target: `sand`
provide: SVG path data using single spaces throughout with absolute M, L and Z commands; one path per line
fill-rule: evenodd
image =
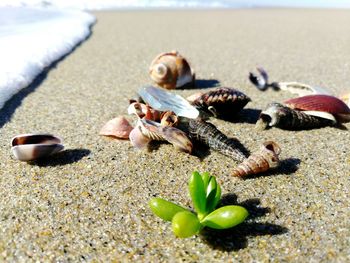
M 0 165 L 0 259 L 8 261 L 109 261 L 113 260 L 162 261 L 318 262 L 344 262 L 350 260 L 350 203 L 349 193 L 350 183 L 349 124 L 345 124 L 343 129 L 332 127 L 303 131 L 286 131 L 275 128 L 261 132 L 253 130 L 259 110 L 271 101 L 282 101 L 293 96 L 286 92 L 259 92 L 249 82 L 246 75 L 258 65 L 264 66 L 273 81 L 295 81 L 325 87 L 338 94 L 350 89 L 349 67 L 350 47 L 350 10 L 258 10 L 200 11 L 142 11 L 96 12 L 97 22 L 89 39 L 39 78 L 36 82 L 9 102 L 1 112 Z M 230 172 L 238 163 L 216 152 L 202 153 L 201 158 L 176 151 L 170 144 L 158 144 L 150 151 L 136 151 L 128 141 L 111 140 L 98 135 L 99 130 L 106 121 L 118 115 L 126 115 L 127 100 L 133 97 L 140 86 L 151 83 L 148 73 L 148 65 L 158 53 L 177 49 L 190 60 L 197 73 L 197 87 L 205 89 L 217 85 L 235 87 L 253 98 L 235 123 L 212 118 L 212 123 L 229 136 L 238 138 L 247 149 L 254 152 L 264 140 L 275 140 L 281 147 L 282 166 L 273 172 L 243 180 L 231 177 Z M 206 232 L 188 239 L 175 238 L 168 223 L 156 217 L 150 211 L 146 202 L 155 195 L 190 207 L 186 184 L 193 170 L 207 171 L 217 176 L 222 184 L 225 204 L 243 204 L 251 213 L 246 223 L 225 232 Z M 31 132 L 51 132 L 64 138 L 66 150 L 50 159 L 32 164 L 17 161 L 10 154 L 10 140 L 13 135 Z M 198 90 L 177 90 L 180 95 L 187 96 Z

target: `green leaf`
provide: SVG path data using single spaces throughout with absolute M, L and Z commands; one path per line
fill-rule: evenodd
M 211 177 L 209 173 L 208 172 L 204 172 L 201 176 L 202 177 L 204 189 L 207 189 L 208 184 Z
M 218 209 L 214 211 L 205 217 L 201 222 L 203 225 L 211 228 L 218 229 L 225 229 L 233 227 L 241 223 L 245 220 L 249 213 L 248 212 L 245 208 L 240 206 L 231 205 L 229 206 L 225 206 Z
M 186 209 L 178 205 L 160 198 L 153 198 L 149 201 L 149 205 L 154 214 L 166 221 L 171 221 L 175 214 L 179 213 L 177 212 L 187 211 Z
M 206 193 L 205 193 L 203 181 L 201 175 L 197 172 L 193 172 L 189 182 L 189 188 L 190 196 L 191 196 L 194 207 L 194 208 L 199 215 L 200 216 L 206 213 Z
M 215 176 L 214 178 L 213 176 L 210 180 L 208 187 L 208 191 L 209 193 L 207 197 L 206 205 L 206 209 L 208 213 L 212 212 L 215 208 L 220 200 L 221 196 L 221 189 L 219 184 L 217 184 Z
M 173 218 L 172 221 L 172 228 L 174 233 L 177 237 L 184 238 L 189 237 L 199 232 L 202 226 L 201 225 L 196 215 L 188 211 L 178 212 Z

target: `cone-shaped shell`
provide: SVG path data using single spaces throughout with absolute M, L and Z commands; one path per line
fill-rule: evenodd
M 22 134 L 14 137 L 11 141 L 11 146 L 12 146 L 11 150 L 15 158 L 21 161 L 30 161 L 42 158 L 51 155 L 60 151 L 64 148 L 62 143 L 62 139 L 56 136 L 49 134 Z
M 291 108 L 299 110 L 308 111 L 317 111 L 326 112 L 331 114 L 335 116 L 337 120 L 341 122 L 345 122 L 350 121 L 350 108 L 341 100 L 333 96 L 327 95 L 309 95 L 306 96 L 295 98 L 285 101 L 285 104 Z
M 120 116 L 110 120 L 102 127 L 99 133 L 100 135 L 107 136 L 115 137 L 121 139 L 128 139 L 130 133 L 133 128 L 130 124 L 128 120 L 125 118 Z
M 173 52 L 163 53 L 157 56 L 152 62 L 150 66 L 149 71 L 152 80 L 160 86 L 167 89 L 173 89 L 178 88 L 190 83 L 194 83 L 194 72 L 187 60 L 176 51 L 171 51 Z
M 234 176 L 243 177 L 249 175 L 261 173 L 278 166 L 279 162 L 279 155 L 281 151 L 280 147 L 275 142 L 271 141 L 266 141 L 268 142 L 264 142 L 260 150 L 250 156 L 235 168 L 232 174 Z

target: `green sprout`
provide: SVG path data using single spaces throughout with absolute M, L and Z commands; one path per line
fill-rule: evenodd
M 217 182 L 215 176 L 211 176 L 208 172 L 201 175 L 198 171 L 192 173 L 192 175 L 189 181 L 189 192 L 192 200 L 195 213 L 174 203 L 165 200 L 161 198 L 153 198 L 149 201 L 149 205 L 154 214 L 166 221 L 171 221 L 174 234 L 178 237 L 183 238 L 189 237 L 198 233 L 205 227 L 216 229 L 224 229 L 231 228 L 243 222 L 248 215 L 248 211 L 243 206 L 231 205 L 221 207 L 215 210 L 221 198 L 221 190 L 220 186 Z

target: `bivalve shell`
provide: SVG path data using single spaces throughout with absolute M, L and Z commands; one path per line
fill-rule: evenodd
M 346 122 L 350 121 L 350 108 L 341 100 L 333 96 L 327 95 L 309 95 L 306 96 L 295 98 L 285 101 L 286 105 L 293 109 L 305 111 L 315 111 L 326 112 L 334 115 L 336 119 L 340 122 Z
M 49 134 L 22 134 L 14 137 L 11 141 L 11 146 L 12 146 L 11 150 L 15 158 L 21 161 L 30 161 L 42 158 L 56 153 L 64 149 L 64 147 L 62 143 L 62 139 L 56 136 Z
M 121 116 L 110 120 L 102 127 L 99 134 L 104 136 L 108 136 L 117 138 L 122 139 L 128 139 L 130 133 L 133 128 L 127 119 Z

